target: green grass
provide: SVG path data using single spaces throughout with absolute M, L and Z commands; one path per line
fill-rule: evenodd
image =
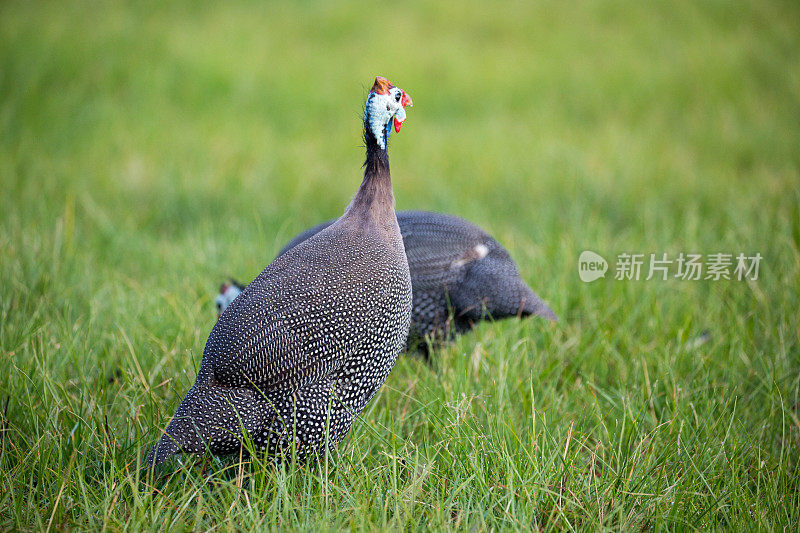
M 413 2 L 274 5 L 231 3 L 2 2 L 0 17 L 0 529 L 451 529 L 731 529 L 797 530 L 800 523 L 800 206 L 800 10 L 795 2 L 637 2 L 525 3 Z M 214 290 L 226 274 L 251 280 L 295 232 L 341 213 L 361 179 L 360 115 L 367 87 L 380 73 L 408 91 L 416 104 L 390 150 L 398 209 L 433 209 L 461 215 L 485 227 L 510 249 L 524 276 L 563 319 L 554 327 L 535 320 L 485 324 L 437 354 L 433 372 L 417 359 L 402 357 L 389 379 L 328 463 L 280 468 L 228 458 L 148 480 L 135 469 L 143 449 L 153 443 L 194 378 L 213 318 Z M 757 282 L 601 281 L 586 285 L 577 277 L 577 256 L 586 248 L 612 259 L 620 252 L 760 252 L 764 258 Z M 707 329 L 713 340 L 694 349 L 686 343 Z

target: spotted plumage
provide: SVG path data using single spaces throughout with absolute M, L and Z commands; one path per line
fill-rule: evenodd
M 353 421 L 385 381 L 408 335 L 412 298 L 408 265 L 396 217 L 386 146 L 390 121 L 405 119 L 404 107 L 412 102 L 403 91 L 379 77 L 368 97 L 364 117 L 367 155 L 363 182 L 341 219 L 274 260 L 225 309 L 208 338 L 196 382 L 181 403 L 161 438 L 146 459 L 147 464 L 158 464 L 177 452 L 226 454 L 239 449 L 244 430 L 258 447 L 278 456 L 292 452 L 301 458 L 337 445 L 353 425 Z
M 498 319 L 514 316 L 539 316 L 552 320 L 558 320 L 553 312 L 522 279 L 515 263 L 503 246 L 479 227 L 463 219 L 450 215 L 420 211 L 398 211 L 397 218 L 408 260 L 413 290 L 413 306 L 408 349 L 419 348 L 427 354 L 428 339 L 435 344 L 472 328 L 476 323 L 485 318 Z M 335 222 L 327 221 L 303 232 L 294 238 L 279 252 L 278 257 Z M 218 308 L 225 305 L 238 295 L 237 283 L 224 284 L 217 298 Z
M 420 211 L 398 211 L 397 216 L 407 256 L 413 288 L 413 307 L 408 348 L 422 348 L 425 354 L 428 339 L 435 344 L 471 329 L 478 322 L 486 318 L 495 320 L 515 316 L 539 316 L 554 321 L 558 318 L 548 306 L 522 279 L 517 266 L 506 249 L 490 235 L 475 224 L 461 218 L 444 214 Z M 279 253 L 279 257 L 297 245 L 329 226 L 334 221 L 327 221 L 304 231 L 289 242 Z

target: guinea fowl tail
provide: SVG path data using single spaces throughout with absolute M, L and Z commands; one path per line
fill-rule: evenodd
M 160 464 L 173 455 L 179 452 L 180 449 L 176 441 L 169 435 L 165 434 L 152 449 L 151 449 L 146 458 L 144 464 L 147 467 Z
M 533 315 L 548 319 L 554 322 L 558 322 L 558 317 L 552 310 L 536 293 L 523 283 L 524 288 L 521 303 L 520 314 L 523 316 Z
M 184 399 L 158 442 L 145 458 L 145 466 L 158 465 L 179 452 L 194 453 L 201 453 L 207 450 L 213 453 L 230 453 L 239 447 L 243 434 L 242 427 L 249 432 L 255 432 L 259 400 L 256 392 L 250 389 L 234 388 L 209 385 L 201 386 L 195 385 Z

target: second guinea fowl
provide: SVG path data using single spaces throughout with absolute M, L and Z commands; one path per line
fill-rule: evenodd
M 350 429 L 356 417 L 386 380 L 407 337 L 412 301 L 408 265 L 395 213 L 386 145 L 393 125 L 398 132 L 411 101 L 406 93 L 379 76 L 368 95 L 364 115 L 364 137 L 367 151 L 363 182 L 341 219 L 276 259 L 250 283 L 220 317 L 209 336 L 195 384 L 186 395 L 158 443 L 146 458 L 147 464 L 158 464 L 177 452 L 227 454 L 240 449 L 244 430 L 258 447 L 277 455 L 292 453 L 301 459 L 312 453 L 336 446 Z
M 543 300 L 524 282 L 515 263 L 505 248 L 490 235 L 475 224 L 451 215 L 420 211 L 399 211 L 397 217 L 409 265 L 413 291 L 413 307 L 407 349 L 421 348 L 425 352 L 428 339 L 435 344 L 467 331 L 484 318 L 499 319 L 515 316 L 538 316 L 554 321 L 558 318 Z M 238 295 L 243 287 L 234 281 L 222 285 L 216 300 L 217 309 L 220 314 Z M 335 221 L 327 221 L 304 231 L 289 242 L 279 253 L 278 258 L 297 245 L 331 225 Z

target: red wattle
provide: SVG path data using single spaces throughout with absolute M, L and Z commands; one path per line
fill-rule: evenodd
M 399 121 L 395 116 L 394 121 L 394 125 L 395 131 L 399 133 L 400 130 L 403 122 Z

